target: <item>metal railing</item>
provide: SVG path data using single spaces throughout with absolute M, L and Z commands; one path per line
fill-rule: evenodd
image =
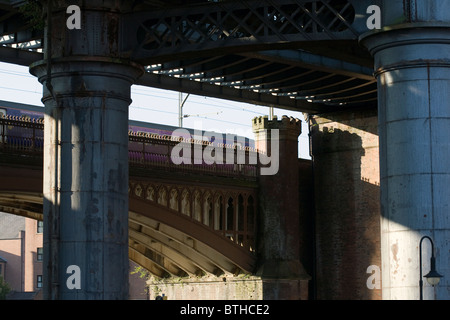
M 44 141 L 43 134 L 44 125 L 42 119 L 37 120 L 25 117 L 12 116 L 6 115 L 7 116 L 2 115 L 0 118 L 0 150 L 4 151 L 8 150 L 13 152 L 17 151 L 28 154 L 42 154 Z
M 228 176 L 246 178 L 256 178 L 257 174 L 257 166 L 249 163 L 255 151 L 250 148 L 246 148 L 243 150 L 238 146 L 231 146 L 217 145 L 212 148 L 216 151 L 220 150 L 223 153 L 221 157 L 217 156 L 212 164 L 208 164 L 202 156 L 209 151 L 204 150 L 212 144 L 204 141 L 183 140 L 176 137 L 138 132 L 129 132 L 129 157 L 130 165 L 146 167 L 159 167 L 170 171 L 197 172 L 219 176 Z M 245 161 L 231 163 L 227 163 L 226 158 L 226 153 L 233 153 L 233 159 L 236 159 L 238 152 L 241 152 Z M 173 153 L 175 146 L 187 150 L 189 149 L 190 156 L 185 156 L 182 160 L 177 151 Z
M 129 166 L 177 172 L 186 172 L 206 174 L 217 176 L 240 178 L 250 180 L 256 180 L 258 169 L 256 164 L 251 164 L 250 159 L 256 155 L 256 151 L 250 148 L 242 148 L 238 146 L 215 146 L 222 149 L 223 158 L 211 164 L 206 163 L 202 156 L 210 144 L 204 141 L 186 140 L 181 141 L 178 137 L 129 131 Z M 0 151 L 28 155 L 42 155 L 44 143 L 44 121 L 14 116 L 1 116 L 0 121 Z M 178 157 L 172 154 L 172 149 L 181 143 L 184 143 L 184 148 L 190 148 L 192 156 L 189 161 L 178 164 L 173 161 Z M 237 159 L 238 151 L 245 163 L 227 163 L 226 158 L 227 153 L 233 153 L 233 159 Z M 200 153 L 201 158 L 197 157 Z

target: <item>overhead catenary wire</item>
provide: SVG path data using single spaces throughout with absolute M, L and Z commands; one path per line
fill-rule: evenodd
M 266 113 L 253 110 L 247 109 L 255 106 L 249 106 L 248 108 L 242 107 L 237 107 L 230 105 L 228 101 L 223 101 L 223 103 L 211 103 L 209 97 L 196 96 L 192 95 L 190 100 L 190 102 L 199 104 L 203 106 L 210 106 L 225 109 L 248 112 L 257 115 L 266 115 Z M 175 100 L 179 99 L 173 93 L 168 91 L 169 95 L 163 95 L 164 92 L 161 91 L 161 94 L 150 93 L 145 90 L 138 87 L 132 87 L 132 94 L 138 95 L 158 98 L 170 100 Z M 35 79 L 36 78 L 27 72 L 22 72 L 14 70 L 4 69 L 6 68 L 0 68 L 0 74 L 7 74 L 9 75 L 23 77 L 31 79 Z M 0 89 L 11 90 L 16 91 L 27 92 L 35 94 L 41 94 L 41 92 L 23 89 L 7 87 L 2 86 Z M 198 101 L 199 99 L 209 100 L 207 103 Z M 196 101 L 192 101 L 193 99 L 198 100 Z
M 232 105 L 232 102 L 204 96 L 191 95 L 189 101 L 186 102 L 187 107 L 194 105 L 199 105 L 206 108 L 207 107 L 217 108 L 218 111 L 209 113 L 218 115 L 228 110 L 238 111 L 253 114 L 256 116 L 264 116 L 268 114 L 263 108 L 261 112 L 250 108 L 255 108 L 255 105 Z M 171 91 L 156 89 L 150 92 L 150 88 L 138 86 L 132 86 L 132 95 L 142 96 L 152 98 L 158 98 L 170 101 L 178 101 L 178 93 Z M 239 126 L 240 127 L 249 127 L 250 123 L 242 123 L 226 120 L 221 117 L 218 118 L 206 116 L 206 114 L 198 113 L 200 114 L 189 114 L 189 118 L 197 118 L 204 119 L 209 121 L 225 123 Z M 178 115 L 178 112 L 173 112 L 166 109 L 159 109 L 156 107 L 152 107 L 133 104 L 129 108 L 140 110 L 164 114 L 171 115 Z M 26 71 L 22 72 L 4 67 L 0 69 L 0 74 L 5 74 L 14 77 L 19 77 L 33 79 L 36 78 Z M 42 93 L 42 90 L 32 90 L 16 87 L 0 86 L 0 89 L 28 93 L 35 95 L 39 95 L 39 100 Z M 299 139 L 306 140 L 308 139 L 305 135 L 300 135 Z
M 224 119 L 216 119 L 208 117 L 202 116 L 202 114 L 197 114 L 193 115 L 186 115 L 193 118 L 200 118 L 213 121 L 218 121 L 220 122 L 233 124 L 241 126 L 247 127 L 250 125 L 241 123 L 223 120 Z M 130 108 L 143 110 L 152 112 L 156 112 L 161 113 L 173 115 L 178 115 L 178 113 L 165 110 L 160 110 L 153 108 L 131 105 Z M 13 88 L 6 87 L 0 86 L 0 89 L 10 90 L 15 91 L 24 92 L 41 95 L 41 92 L 34 91 L 25 89 Z M 211 113 L 214 114 L 219 114 L 224 112 L 222 110 L 218 112 Z
M 203 116 L 200 113 L 195 115 L 189 115 L 190 118 L 199 118 L 211 121 L 231 124 L 240 126 L 245 127 L 249 127 L 249 123 L 240 123 L 226 120 L 222 119 L 217 119 L 209 117 Z M 161 113 L 171 115 L 178 115 L 178 112 L 173 112 L 165 110 L 161 110 L 153 108 L 134 105 L 131 105 L 130 108 L 148 111 L 151 112 Z M 0 86 L 0 89 L 16 91 L 20 92 L 24 92 L 41 95 L 41 92 L 34 91 L 25 89 L 13 88 L 6 87 Z M 307 141 L 308 137 L 302 135 L 298 138 Z M 154 95 L 147 95 L 149 96 L 158 97 L 160 96 Z M 215 112 L 211 114 L 224 113 L 222 112 Z M 262 115 L 266 115 L 263 113 L 253 112 Z M 250 112 L 249 110 L 241 109 L 244 111 Z M 166 98 L 167 99 L 175 100 L 176 99 Z M 233 109 L 232 107 L 227 109 Z M 225 109 L 228 107 L 224 107 Z M 238 110 L 240 109 L 235 109 Z
M 254 110 L 243 108 L 245 107 L 235 107 L 231 106 L 228 104 L 222 104 L 206 103 L 202 102 L 190 101 L 192 103 L 200 104 L 203 106 L 211 106 L 220 108 L 229 109 L 248 112 L 251 113 L 262 115 L 266 115 L 266 113 L 254 111 Z M 169 100 L 178 101 L 179 98 L 174 96 L 166 96 L 154 94 L 144 93 L 139 92 L 132 90 L 132 93 L 138 95 L 160 98 Z M 200 98 L 207 99 L 207 97 L 195 96 L 192 97 L 196 98 Z M 249 108 L 251 107 L 253 106 L 249 106 Z
M 204 110 L 197 110 L 196 115 L 189 116 L 190 122 L 196 119 L 207 120 L 203 125 L 217 127 L 217 131 L 225 131 L 219 128 L 227 127 L 225 130 L 232 129 L 231 125 L 241 134 L 251 137 L 251 123 L 250 118 L 253 118 L 252 113 L 255 117 L 268 115 L 269 110 L 264 107 L 246 104 L 239 104 L 233 105 L 234 102 L 211 97 L 207 97 L 192 95 L 187 104 L 187 108 L 199 107 Z M 152 88 L 140 88 L 140 86 L 132 86 L 132 95 L 137 95 L 132 99 L 136 101 L 130 106 L 130 110 L 135 113 L 139 110 L 146 113 L 145 115 L 131 116 L 132 120 L 155 122 L 154 118 L 159 120 L 155 121 L 161 124 L 174 125 L 178 123 L 177 119 L 178 113 L 176 109 L 177 103 L 168 103 L 154 104 L 150 106 L 145 102 L 139 102 L 138 96 L 149 97 L 153 101 L 157 98 L 173 102 L 178 100 L 178 93 L 171 91 Z M 7 68 L 6 64 L 0 63 L 0 94 L 4 97 L 10 97 L 9 100 L 27 104 L 31 104 L 43 107 L 41 100 L 42 96 L 42 87 L 33 76 L 26 71 L 22 72 Z M 310 159 L 309 155 L 304 151 L 309 149 L 309 138 L 304 134 L 299 135 L 299 156 Z M 224 116 L 208 117 L 200 112 L 205 110 L 217 111 L 222 111 L 228 115 L 239 115 L 231 119 Z M 173 112 L 168 106 L 169 104 L 174 106 Z M 233 121 L 233 119 L 245 121 L 245 123 Z M 4 81 L 6 77 L 1 75 L 7 75 L 7 81 Z M 17 86 L 15 82 L 18 77 Z M 167 115 L 160 118 L 160 115 Z M 247 119 L 246 114 L 250 115 Z

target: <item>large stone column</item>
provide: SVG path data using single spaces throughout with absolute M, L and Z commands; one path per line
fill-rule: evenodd
M 306 212 L 300 212 L 299 195 L 299 184 L 298 137 L 301 132 L 301 121 L 283 116 L 280 121 L 275 116 L 272 121 L 265 117 L 255 118 L 253 122 L 253 130 L 255 134 L 256 146 L 260 153 L 269 155 L 271 161 L 265 166 L 272 168 L 266 172 L 261 171 L 259 196 L 260 208 L 260 221 L 258 235 L 258 243 L 259 267 L 257 273 L 263 281 L 264 299 L 308 299 L 308 282 L 310 278 L 300 260 L 300 255 L 306 245 L 305 228 Z M 259 160 L 263 157 L 259 152 Z
M 82 7 L 82 30 L 67 30 L 64 4 L 53 10 L 51 31 L 46 39 L 47 48 L 46 59 L 31 66 L 30 70 L 44 86 L 43 101 L 45 105 L 44 166 L 44 299 L 128 299 L 128 107 L 131 102 L 130 95 L 131 85 L 142 72 L 140 67 L 117 57 L 119 9 L 103 1 L 91 1 L 89 5 L 98 6 L 92 10 L 88 7 Z
M 384 1 L 382 9 L 383 29 L 364 35 L 361 40 L 375 58 L 375 74 L 378 80 L 381 204 L 382 291 L 384 299 L 419 299 L 419 240 L 426 234 L 434 240 L 436 252 L 436 268 L 444 277 L 439 285 L 434 288 L 425 283 L 424 299 L 449 299 L 450 257 L 450 222 L 449 218 L 450 198 L 450 41 L 450 2 L 444 1 Z M 423 270 L 425 275 L 430 267 L 431 246 L 424 242 Z M 399 17 L 405 21 L 398 25 Z

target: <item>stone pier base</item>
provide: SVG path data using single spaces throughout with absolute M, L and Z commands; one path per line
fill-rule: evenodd
M 147 282 L 149 289 L 149 294 L 150 300 L 155 300 L 157 296 L 165 296 L 169 300 L 276 300 L 287 300 L 308 299 L 308 280 L 286 279 L 287 280 L 278 279 L 274 280 L 270 279 L 262 279 L 259 277 L 245 276 L 225 276 L 215 277 L 211 276 L 186 278 L 174 278 L 161 280 L 151 279 Z

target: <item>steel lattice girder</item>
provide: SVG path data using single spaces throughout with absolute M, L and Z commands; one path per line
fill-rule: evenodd
M 308 0 L 256 1 L 237 1 L 211 2 L 174 8 L 167 5 L 152 11 L 144 11 L 151 7 L 141 6 L 138 11 L 125 14 L 122 23 L 122 56 L 148 66 L 146 73 L 137 84 L 268 106 L 273 106 L 311 113 L 332 111 L 345 106 L 365 106 L 376 103 L 376 84 L 372 75 L 373 59 L 357 45 L 357 37 L 366 30 L 366 10 L 371 1 L 341 0 Z M 17 10 L 0 2 L 0 55 L 2 61 L 26 65 L 43 58 L 41 35 L 25 24 L 20 28 L 11 19 L 21 18 Z
M 244 0 L 238 1 L 223 1 L 177 7 L 168 6 L 156 10 L 152 7 L 139 7 L 142 11 L 128 12 L 122 19 L 122 50 L 124 56 L 128 54 L 135 60 L 148 59 L 170 59 L 174 55 L 220 49 L 230 52 L 242 51 L 248 47 L 252 47 L 252 51 L 266 49 L 274 49 L 274 45 L 292 47 L 301 42 L 327 40 L 356 40 L 359 35 L 366 31 L 367 7 L 380 1 L 378 0 Z M 0 44 L 35 49 L 43 45 L 40 41 L 43 37 L 43 30 L 36 30 L 16 7 L 20 5 L 21 1 L 15 6 L 9 5 L 4 1 L 0 1 Z
M 361 33 L 368 31 L 366 24 L 367 17 L 366 10 L 374 1 L 362 0 L 286 0 L 272 1 L 249 0 L 245 1 L 227 1 L 210 3 L 202 5 L 145 12 L 131 13 L 124 18 L 124 34 L 127 38 L 122 51 L 128 52 L 133 59 L 144 61 L 148 64 L 175 59 L 181 55 L 185 57 L 192 55 L 199 56 L 203 51 L 207 56 L 212 51 L 219 50 L 223 53 L 231 53 L 279 48 L 294 48 L 300 43 L 310 41 L 335 40 L 356 40 Z

